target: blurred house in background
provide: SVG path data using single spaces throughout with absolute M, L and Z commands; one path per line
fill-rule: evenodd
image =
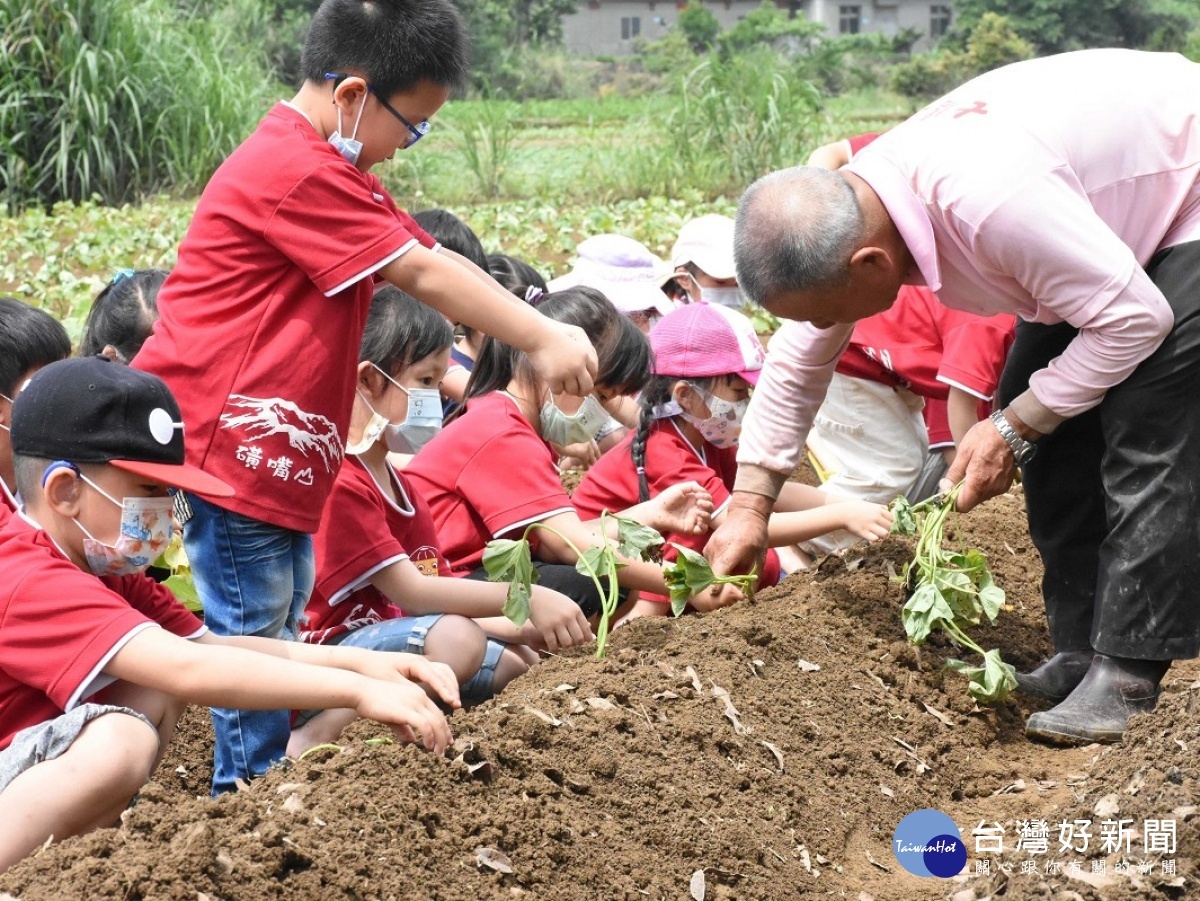
M 563 16 L 564 39 L 568 51 L 579 56 L 621 55 L 633 52 L 635 40 L 654 41 L 664 37 L 675 24 L 679 11 L 687 3 L 656 0 L 580 0 L 576 14 Z M 946 33 L 952 21 L 952 10 L 948 0 L 805 0 L 777 0 L 777 6 L 784 10 L 793 9 L 797 15 L 823 24 L 830 35 L 878 32 L 891 37 L 906 28 L 914 28 L 926 35 L 918 43 L 918 48 L 928 45 Z M 704 7 L 714 14 L 723 29 L 730 28 L 748 13 L 761 5 L 762 0 L 701 0 Z

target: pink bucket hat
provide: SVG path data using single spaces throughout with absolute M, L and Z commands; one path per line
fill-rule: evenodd
M 650 332 L 650 342 L 655 355 L 654 374 L 684 378 L 720 376 L 730 374 L 739 375 L 752 385 L 756 385 L 765 361 L 765 352 L 749 318 L 734 310 L 709 304 L 695 303 L 674 310 L 660 320 Z
M 675 306 L 662 290 L 662 286 L 674 276 L 673 272 L 667 264 L 636 240 L 617 234 L 603 234 L 586 239 L 577 246 L 577 262 L 570 272 L 547 283 L 550 292 L 581 286 L 591 287 L 601 291 L 624 314 L 654 309 L 664 316 Z

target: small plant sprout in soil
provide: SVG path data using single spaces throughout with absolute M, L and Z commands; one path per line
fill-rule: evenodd
M 961 660 L 948 660 L 947 667 L 968 676 L 968 692 L 978 703 L 991 704 L 1003 701 L 1017 685 L 1014 667 L 1004 662 L 998 649 L 985 651 L 967 635 L 967 630 L 978 625 L 984 616 L 992 623 L 1005 603 L 1005 592 L 994 583 L 984 552 L 974 548 L 959 552 L 942 548 L 943 534 L 949 514 L 954 510 L 960 486 L 912 506 L 903 496 L 898 498 L 889 506 L 894 518 L 892 533 L 903 536 L 918 536 L 914 556 L 897 578 L 911 592 L 902 610 L 902 620 L 909 639 L 915 645 L 922 645 L 933 631 L 943 631 L 958 644 L 983 657 L 982 666 L 973 666 Z
M 490 581 L 510 583 L 503 613 L 517 626 L 524 625 L 529 617 L 532 584 L 537 580 L 537 573 L 533 566 L 528 536 L 536 529 L 551 532 L 568 544 L 577 555 L 576 570 L 594 581 L 602 601 L 599 625 L 597 631 L 597 657 L 603 659 L 611 620 L 619 604 L 619 587 L 616 573 L 623 565 L 617 557 L 638 560 L 651 560 L 664 541 L 657 531 L 640 523 L 604 512 L 600 520 L 600 544 L 582 551 L 556 529 L 540 523 L 534 523 L 527 527 L 519 539 L 496 539 L 489 542 L 483 555 L 483 564 Z M 611 521 L 616 523 L 617 537 L 615 546 L 609 539 L 607 529 Z
M 702 554 L 678 544 L 673 544 L 678 552 L 677 560 L 664 566 L 664 578 L 669 589 L 673 614 L 677 617 L 683 613 L 690 598 L 713 585 L 731 584 L 740 588 L 748 599 L 752 599 L 754 588 L 757 582 L 757 568 L 747 575 L 716 576 L 707 560 Z
M 154 565 L 171 571 L 164 584 L 187 609 L 194 613 L 201 613 L 202 606 L 191 571 L 190 564 L 184 549 L 181 532 L 176 531 L 167 547 Z

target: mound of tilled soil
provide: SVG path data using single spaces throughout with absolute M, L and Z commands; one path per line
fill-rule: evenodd
M 20 898 L 227 899 L 631 899 L 831 897 L 888 901 L 934 898 L 1196 898 L 1193 875 L 1200 845 L 1195 816 L 1200 697 L 1194 665 L 1177 666 L 1158 715 L 1138 720 L 1124 746 L 1061 750 L 1028 743 L 1022 731 L 1030 706 L 1014 700 L 988 711 L 972 704 L 962 677 L 941 668 L 958 651 L 938 636 L 921 650 L 907 645 L 900 620 L 901 588 L 889 578 L 912 552 L 906 543 L 892 540 L 788 579 L 750 604 L 677 621 L 641 620 L 615 634 L 605 662 L 580 652 L 545 662 L 492 702 L 452 718 L 459 747 L 445 758 L 378 741 L 380 727 L 359 723 L 347 734 L 343 751 L 324 751 L 217 801 L 202 797 L 210 772 L 207 717 L 190 711 L 176 746 L 119 828 L 47 848 L 0 879 L 0 889 Z M 1000 648 L 1008 661 L 1027 668 L 1049 652 L 1038 589 L 1040 563 L 1030 545 L 1019 496 L 993 501 L 953 525 L 952 541 L 983 548 L 1011 603 L 998 626 L 978 629 L 980 645 Z M 1131 876 L 1093 874 L 1094 854 L 1058 854 L 1058 822 L 1086 818 L 1103 819 L 1132 819 L 1140 831 L 1145 819 L 1177 818 L 1176 874 Z M 945 881 L 906 874 L 891 851 L 894 829 L 903 816 L 926 806 L 942 810 L 959 824 L 971 854 L 966 877 Z M 1062 874 L 1021 876 L 1021 862 L 1032 856 L 1015 848 L 1019 820 L 1050 821 L 1050 851 L 1035 861 L 1062 860 Z M 977 853 L 970 832 L 981 823 L 1006 829 L 1004 853 Z M 976 861 L 986 859 L 993 873 L 976 876 Z

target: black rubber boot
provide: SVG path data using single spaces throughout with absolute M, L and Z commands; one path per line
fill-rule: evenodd
M 1095 655 L 1094 651 L 1089 648 L 1085 650 L 1059 652 L 1027 674 L 1018 673 L 1016 677 L 1019 691 L 1030 696 L 1057 703 L 1066 699 L 1085 677 Z
M 1170 661 L 1147 661 L 1096 654 L 1086 676 L 1062 703 L 1048 711 L 1034 713 L 1027 722 L 1026 735 L 1056 744 L 1084 744 L 1094 742 L 1115 742 L 1120 740 L 1131 716 L 1154 710 L 1159 694 L 1159 684 L 1170 665 Z

